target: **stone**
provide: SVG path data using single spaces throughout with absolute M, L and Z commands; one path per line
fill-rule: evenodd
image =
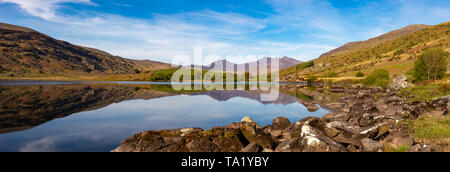
M 414 143 L 414 139 L 411 137 L 406 136 L 402 137 L 395 137 L 392 139 L 392 143 L 397 147 L 404 146 L 412 146 Z
M 226 128 L 235 129 L 239 129 L 240 123 L 238 122 L 234 122 L 226 126 Z
M 278 117 L 274 119 L 273 122 L 272 127 L 273 125 L 273 130 L 283 130 L 287 129 L 291 127 L 291 123 L 288 118 L 282 117 Z
M 244 136 L 250 143 L 253 142 L 261 146 L 266 149 L 270 149 L 274 148 L 275 144 L 275 142 L 270 135 L 265 132 L 264 131 L 260 126 L 249 117 L 244 117 L 240 125 L 240 130 L 241 132 Z
M 283 131 L 281 130 L 274 130 L 271 132 L 271 136 L 275 138 L 278 138 L 282 136 L 283 135 Z
M 329 138 L 321 131 L 311 126 L 307 125 L 303 125 L 301 129 L 301 133 L 300 144 L 302 148 L 300 149 L 304 152 L 347 152 L 346 148 L 342 145 Z
M 389 132 L 389 128 L 390 129 L 392 125 L 392 121 L 387 121 L 385 122 L 379 123 L 374 125 L 370 127 L 365 128 L 365 129 L 360 132 L 361 137 L 374 139 L 375 140 L 379 139 L 382 136 Z
M 299 100 L 299 103 L 303 104 L 307 109 L 309 112 L 315 112 L 319 110 L 320 109 L 314 102 L 310 101 Z
M 425 145 L 419 144 L 413 146 L 407 151 L 410 152 L 435 152 L 436 150 L 436 148 L 432 146 Z
M 248 145 L 239 152 L 260 152 L 264 149 L 262 147 L 255 143 L 251 143 Z
M 358 126 L 352 126 L 345 122 L 339 121 L 332 121 L 334 122 L 327 123 L 325 127 L 324 132 L 328 137 L 339 143 L 342 143 L 355 145 L 360 146 L 361 134 L 361 128 Z
M 283 142 L 279 144 L 275 150 L 275 152 L 302 152 L 302 147 L 300 141 L 300 139 L 296 138 L 298 139 L 288 139 Z
M 329 113 L 322 117 L 322 118 L 325 122 L 340 121 L 346 121 L 350 118 L 350 114 L 346 113 Z
M 361 144 L 363 149 L 361 149 L 365 152 L 383 152 L 383 146 L 382 144 L 371 139 L 366 138 L 361 140 Z
M 389 87 L 388 86 L 389 90 L 396 92 L 400 90 L 401 89 L 408 87 L 408 82 L 407 82 L 408 80 L 406 76 L 405 75 L 401 75 L 399 76 L 394 78 L 393 82 Z
M 307 117 L 299 121 L 301 123 L 297 124 L 296 123 L 297 127 L 301 126 L 306 125 L 313 127 L 321 131 L 323 131 L 324 128 L 326 124 L 321 118 L 313 117 Z

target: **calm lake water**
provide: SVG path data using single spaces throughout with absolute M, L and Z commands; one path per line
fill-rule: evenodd
M 273 119 L 279 116 L 288 117 L 292 123 L 308 116 L 321 117 L 330 111 L 322 107 L 317 112 L 309 112 L 306 107 L 299 102 L 313 100 L 317 102 L 327 101 L 331 96 L 324 96 L 319 92 L 310 89 L 282 86 L 280 96 L 276 101 L 268 102 L 259 101 L 262 91 L 220 91 L 186 92 L 182 93 L 172 90 L 170 85 L 150 83 L 134 83 L 126 82 L 122 83 L 80 82 L 57 82 L 1 81 L 0 86 L 0 152 L 21 151 L 90 151 L 99 152 L 110 151 L 120 145 L 121 141 L 139 132 L 150 130 L 172 129 L 188 127 L 195 127 L 207 129 L 217 126 L 225 126 L 233 122 L 238 122 L 245 116 L 249 116 L 262 125 L 271 124 Z

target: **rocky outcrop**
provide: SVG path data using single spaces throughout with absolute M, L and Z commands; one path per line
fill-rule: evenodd
M 399 91 L 399 90 L 407 87 L 408 86 L 408 82 L 407 82 L 408 80 L 406 76 L 404 75 L 400 75 L 402 76 L 399 76 L 395 78 L 394 78 L 393 82 L 389 87 L 388 92 L 395 92 Z
M 241 122 L 240 126 L 240 130 L 244 137 L 250 142 L 252 142 L 262 146 L 265 149 L 273 149 L 276 144 L 274 140 L 272 138 L 268 133 L 264 132 L 263 128 L 260 126 L 254 121 L 249 117 L 244 117 Z
M 383 145 L 380 143 L 370 139 L 366 138 L 361 140 L 361 144 L 363 148 L 362 150 L 365 152 L 382 152 L 383 150 Z

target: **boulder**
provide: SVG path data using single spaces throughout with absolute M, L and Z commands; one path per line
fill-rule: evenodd
M 346 113 L 329 113 L 322 117 L 322 118 L 325 122 L 340 121 L 346 121 L 350 118 L 350 114 Z
M 321 131 L 323 131 L 324 128 L 326 124 L 321 118 L 315 117 L 307 117 L 303 119 L 298 122 L 300 123 L 293 125 L 300 129 L 299 127 L 302 127 L 303 125 L 307 125 L 317 129 Z
M 288 118 L 282 117 L 278 117 L 273 120 L 273 125 L 272 123 L 273 129 L 271 130 L 283 130 L 287 129 L 291 127 L 291 123 Z
M 368 104 L 362 102 L 354 104 L 350 108 L 350 117 L 349 122 L 355 125 L 360 125 L 360 119 L 362 118 L 364 114 L 368 114 L 371 115 L 371 114 L 379 112 L 378 108 L 372 103 L 368 103 Z M 363 124 L 362 126 L 367 126 Z
M 279 144 L 275 150 L 275 152 L 301 152 L 303 151 L 302 148 L 299 138 L 295 139 L 288 139 L 283 142 Z
M 406 76 L 404 75 L 400 75 L 402 76 L 395 77 L 392 84 L 388 87 L 391 91 L 395 92 L 399 91 L 399 90 L 407 87 L 408 86 L 408 82 L 407 82 L 408 80 Z
M 240 126 L 240 130 L 241 132 L 247 140 L 251 143 L 253 142 L 257 144 L 262 146 L 265 149 L 273 149 L 276 144 L 275 142 L 270 135 L 265 132 L 264 131 L 260 126 L 249 117 L 244 117 L 241 122 Z
M 239 152 L 260 152 L 264 149 L 262 147 L 255 143 L 251 143 L 248 145 Z
M 373 140 L 377 140 L 379 139 L 384 135 L 390 131 L 388 130 L 392 127 L 393 123 L 392 121 L 384 121 L 386 122 L 379 123 L 374 125 L 370 127 L 366 127 L 365 129 L 360 132 L 361 137 L 375 139 Z
M 274 130 L 271 132 L 271 136 L 275 138 L 281 138 L 279 137 L 283 136 L 283 131 L 281 130 Z
M 380 143 L 370 139 L 366 138 L 361 140 L 362 150 L 365 152 L 383 152 L 383 145 Z
M 410 152 L 435 152 L 436 150 L 436 148 L 432 146 L 425 145 L 419 144 L 413 146 L 407 151 Z
M 300 147 L 303 152 L 347 152 L 346 148 L 342 145 L 329 138 L 321 131 L 311 126 L 307 125 L 303 125 L 301 129 Z
M 327 123 L 325 127 L 324 132 L 328 137 L 339 143 L 351 144 L 352 145 L 360 146 L 360 141 L 362 138 L 360 133 L 362 129 L 358 126 L 350 126 L 348 123 L 340 121 L 332 121 L 334 122 Z
M 314 102 L 308 101 L 299 100 L 299 103 L 303 104 L 307 109 L 309 112 L 315 112 L 319 110 L 320 109 Z

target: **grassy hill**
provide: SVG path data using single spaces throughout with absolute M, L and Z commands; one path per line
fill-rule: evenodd
M 145 60 L 133 60 L 115 56 L 103 51 L 91 48 L 74 45 L 63 41 L 57 40 L 48 36 L 28 28 L 0 23 L 0 77 L 27 77 L 31 78 L 38 77 L 61 76 L 92 76 L 136 74 L 145 71 L 165 69 L 171 68 L 169 64 Z
M 338 77 L 345 77 L 349 78 L 354 77 L 357 72 L 360 71 L 366 74 L 370 73 L 372 70 L 381 68 L 389 71 L 392 76 L 405 73 L 412 68 L 417 56 L 421 54 L 424 50 L 434 47 L 440 47 L 447 51 L 450 51 L 450 39 L 449 35 L 450 29 L 450 22 L 446 22 L 435 26 L 415 25 L 404 28 L 366 41 L 355 44 L 348 44 L 343 48 L 339 48 L 311 61 L 315 65 L 305 68 L 297 66 L 284 69 L 279 73 L 284 78 L 292 77 L 299 78 L 307 76 L 315 76 L 323 78 Z

